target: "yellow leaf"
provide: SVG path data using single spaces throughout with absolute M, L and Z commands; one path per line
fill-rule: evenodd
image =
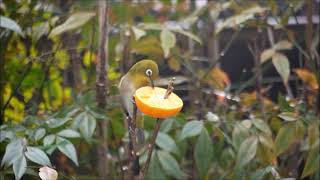
M 254 91 L 250 93 L 241 93 L 240 96 L 241 101 L 243 106 L 246 107 L 252 106 L 253 104 L 257 102 L 257 93 L 258 92 Z M 264 105 L 269 106 L 273 105 L 273 102 L 269 99 L 265 97 L 262 97 L 262 101 Z
M 30 56 L 33 57 L 37 57 L 38 53 L 36 48 L 35 47 L 31 47 L 30 50 Z
M 168 64 L 170 68 L 171 69 L 176 72 L 180 70 L 181 69 L 181 65 L 179 61 L 176 59 L 172 57 L 168 60 Z
M 14 121 L 15 122 L 21 122 L 24 116 L 24 109 L 25 107 L 23 102 L 20 102 L 17 98 L 13 97 L 12 98 L 10 101 L 10 108 L 7 108 L 5 111 L 5 116 L 6 120 L 10 119 Z
M 267 49 L 262 52 L 260 58 L 260 62 L 263 63 L 272 58 L 272 56 L 275 54 L 275 50 L 271 48 L 272 49 Z
M 89 21 L 95 14 L 94 12 L 78 12 L 73 14 L 62 24 L 57 26 L 53 29 L 49 35 L 49 37 L 52 37 L 63 33 L 64 32 L 71 30 L 76 29 L 80 27 Z
M 142 37 L 146 35 L 146 31 L 143 30 L 134 26 L 132 26 L 132 31 L 133 31 L 135 36 L 135 40 L 137 41 Z
M 241 93 L 240 96 L 241 101 L 243 106 L 249 106 L 254 105 L 252 104 L 256 102 L 256 92 L 254 91 L 255 92 L 247 93 Z
M 303 82 L 307 85 L 313 90 L 315 90 L 319 88 L 319 87 L 315 74 L 314 74 L 307 69 L 299 68 L 295 69 L 294 71 Z
M 64 69 L 68 64 L 69 60 L 69 56 L 65 50 L 58 50 L 57 52 L 56 50 L 55 56 L 55 60 L 56 64 L 60 69 Z
M 71 88 L 64 88 L 63 91 L 63 98 L 65 103 L 67 103 L 71 102 L 72 98 L 71 97 L 71 91 L 72 93 Z
M 272 62 L 275 67 L 277 71 L 280 75 L 286 85 L 288 82 L 288 81 L 290 74 L 290 66 L 288 58 L 284 54 L 277 52 L 273 55 L 272 60 Z
M 58 108 L 62 103 L 63 93 L 61 85 L 59 80 L 55 80 L 57 81 L 52 81 L 48 86 L 44 88 L 43 96 L 44 98 L 45 107 L 49 108 L 49 109 L 53 108 L 54 109 Z
M 292 47 L 292 43 L 287 40 L 283 40 L 278 42 L 274 45 L 274 49 L 279 50 L 285 50 L 293 48 Z
M 89 67 L 91 63 L 94 63 L 95 62 L 97 57 L 96 58 L 96 54 L 89 51 L 86 51 L 83 57 L 83 64 L 87 67 Z
M 54 81 L 51 86 L 51 93 L 50 93 L 53 97 L 52 105 L 55 109 L 59 107 L 62 103 L 62 99 L 63 95 L 62 88 L 59 82 L 60 81 Z
M 215 88 L 219 89 L 223 89 L 227 86 L 230 85 L 230 80 L 226 72 L 217 67 L 214 67 L 210 72 L 208 77 L 207 78 L 209 84 Z
M 115 71 L 115 69 L 110 67 L 109 66 L 108 73 L 108 79 L 111 81 L 117 80 L 121 75 L 119 72 Z
M 4 97 L 3 95 L 4 99 L 4 101 L 5 103 L 8 99 L 10 95 L 12 90 L 11 89 L 10 85 L 8 84 L 6 84 L 4 88 Z
M 23 91 L 24 100 L 25 102 L 29 101 L 33 94 L 33 89 L 27 89 Z
M 144 38 L 139 40 L 139 42 L 137 41 L 132 41 L 131 48 L 131 52 L 136 54 L 145 55 L 154 60 L 158 62 L 161 62 L 159 61 L 163 60 L 163 51 L 160 45 L 161 43 L 157 38 L 150 36 L 149 38 L 148 36 Z

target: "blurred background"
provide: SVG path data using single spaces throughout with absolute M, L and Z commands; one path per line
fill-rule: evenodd
M 37 179 L 38 168 L 47 165 L 57 170 L 60 179 L 127 179 L 128 167 L 128 158 L 125 153 L 128 140 L 127 129 L 119 102 L 118 82 L 133 64 L 143 59 L 152 59 L 158 64 L 161 77 L 155 85 L 166 87 L 170 78 L 175 76 L 174 91 L 184 102 L 183 111 L 176 116 L 166 119 L 162 123 L 146 179 L 320 179 L 319 169 L 320 71 L 319 46 L 319 0 L 124 0 L 0 0 L 0 46 L 0 144 L 1 164 L 0 179 Z M 155 119 L 145 116 L 145 133 L 148 140 L 155 124 Z M 103 99 L 99 98 L 97 86 L 100 76 L 106 77 Z M 146 162 L 146 147 L 141 147 L 140 166 Z M 100 71 L 101 64 L 105 66 L 106 72 Z M 101 26 L 106 21 L 106 27 Z

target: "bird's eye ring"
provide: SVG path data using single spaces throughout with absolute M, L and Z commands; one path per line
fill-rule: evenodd
M 151 69 L 147 69 L 146 72 L 147 77 L 148 76 L 152 76 L 152 70 Z

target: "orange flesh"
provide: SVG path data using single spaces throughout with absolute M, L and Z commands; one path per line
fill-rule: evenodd
M 178 113 L 182 109 L 183 103 L 182 101 L 176 94 L 172 93 L 169 95 L 167 99 L 164 99 L 165 93 L 166 93 L 166 89 L 157 87 L 154 88 L 147 86 L 140 88 L 135 92 L 135 98 L 136 104 L 139 110 L 145 114 L 156 118 L 166 118 L 174 115 Z

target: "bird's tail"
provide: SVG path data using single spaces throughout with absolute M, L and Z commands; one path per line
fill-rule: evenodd
M 140 128 L 136 128 L 136 132 L 138 144 L 144 144 L 145 141 L 144 130 Z
M 145 140 L 144 131 L 143 129 L 144 125 L 144 121 L 143 117 L 141 113 L 137 113 L 136 122 L 137 127 L 136 129 L 137 139 L 139 144 L 144 144 Z

